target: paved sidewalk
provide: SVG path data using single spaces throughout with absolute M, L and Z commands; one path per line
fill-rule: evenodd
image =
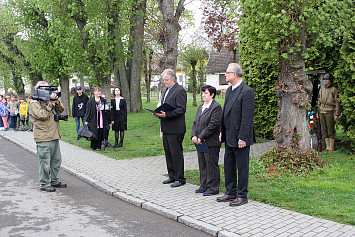
M 248 204 L 238 207 L 229 207 L 227 203 L 216 203 L 216 196 L 204 197 L 200 194 L 195 194 L 194 190 L 199 188 L 195 185 L 187 184 L 182 187 L 173 189 L 168 185 L 163 185 L 161 181 L 165 180 L 166 168 L 164 156 L 149 157 L 126 160 L 115 160 L 94 152 L 60 141 L 63 162 L 61 167 L 66 171 L 82 179 L 109 194 L 145 209 L 153 211 L 162 215 L 206 232 L 214 236 L 339 236 L 355 236 L 355 227 L 318 218 L 286 210 L 250 200 Z M 0 135 L 16 143 L 32 153 L 36 153 L 36 148 L 32 133 L 26 132 L 1 131 Z M 185 169 L 198 169 L 197 153 L 188 151 L 185 155 Z M 251 147 L 251 155 L 257 155 L 270 149 L 274 144 L 270 143 L 256 144 Z M 224 156 L 222 150 L 220 158 Z

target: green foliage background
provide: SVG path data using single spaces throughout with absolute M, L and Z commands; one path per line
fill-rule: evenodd
M 275 82 L 278 76 L 278 70 L 277 63 L 272 65 L 266 60 L 262 60 L 257 53 L 256 47 L 253 47 L 247 42 L 242 41 L 240 45 L 240 60 L 243 70 L 243 78 L 248 85 L 254 90 L 255 96 L 255 104 L 254 121 L 256 136 L 268 139 L 273 139 L 273 129 L 275 125 L 277 117 L 278 109 L 277 101 L 275 91 Z
M 334 75 L 337 82 L 338 89 L 339 93 L 339 98 L 343 111 L 342 110 L 341 122 L 347 132 L 347 136 L 352 140 L 352 145 L 355 149 L 355 115 L 354 111 L 355 107 L 355 48 L 355 31 L 354 27 L 355 21 L 354 13 L 350 20 L 344 33 L 342 46 L 340 50 L 340 58 L 339 63 Z M 352 12 L 354 12 L 354 7 L 352 7 Z

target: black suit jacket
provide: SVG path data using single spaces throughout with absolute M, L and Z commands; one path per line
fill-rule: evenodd
M 238 141 L 241 140 L 245 141 L 247 146 L 252 145 L 255 141 L 254 125 L 253 120 L 255 105 L 255 95 L 253 91 L 249 86 L 243 82 L 235 89 L 236 91 L 232 93 L 232 88 L 231 86 L 227 89 L 225 101 L 225 105 L 223 109 L 222 131 L 222 142 L 226 142 L 229 147 L 238 147 Z
M 210 107 L 206 109 L 201 114 L 202 110 L 203 104 L 199 106 L 196 113 L 195 120 L 193 123 L 191 137 L 195 136 L 201 139 L 201 140 L 205 140 L 208 146 L 221 146 L 221 142 L 219 140 L 222 118 L 222 109 L 220 104 L 214 100 L 212 100 Z
M 187 95 L 185 89 L 177 83 L 175 83 L 168 93 L 165 99 L 165 103 L 167 103 L 177 108 L 171 111 L 166 112 L 166 118 L 160 118 L 161 124 L 161 132 L 168 134 L 182 134 L 186 132 L 185 115 L 186 111 Z M 164 99 L 166 90 L 163 95 L 161 103 L 163 104 Z

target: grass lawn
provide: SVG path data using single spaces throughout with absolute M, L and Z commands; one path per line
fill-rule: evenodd
M 113 148 L 106 148 L 104 152 L 98 151 L 101 153 L 109 157 L 117 159 L 137 158 L 142 157 L 155 156 L 164 154 L 162 139 L 160 139 L 160 123 L 159 119 L 154 117 L 150 112 L 144 110 L 139 113 L 128 113 L 128 121 L 127 123 L 128 129 L 125 133 L 124 146 L 121 148 L 116 148 L 117 152 L 114 152 Z M 60 121 L 61 125 L 61 130 L 62 140 L 86 149 L 90 149 L 90 142 L 83 139 L 76 141 L 77 136 L 75 126 L 75 120 L 71 117 L 67 122 L 63 121 Z M 191 141 L 190 137 L 192 124 L 198 107 L 193 107 L 192 95 L 188 93 L 187 109 L 186 116 L 186 129 L 187 129 L 183 143 L 184 152 L 190 151 L 194 151 L 195 147 Z M 158 99 L 156 98 L 151 98 L 151 104 L 144 103 L 147 99 L 143 98 L 143 108 L 148 108 L 153 109 L 157 107 Z M 114 131 L 110 130 L 109 141 L 112 145 L 114 142 Z M 224 97 L 216 98 L 216 99 L 223 107 Z M 202 103 L 199 96 L 197 96 L 197 102 L 198 106 Z
M 261 161 L 256 159 L 250 160 L 250 168 L 249 191 L 248 198 L 275 206 L 309 215 L 350 225 L 355 225 L 355 188 L 354 155 L 348 155 L 344 153 L 335 152 L 331 154 L 320 153 L 321 157 L 325 160 L 327 164 L 323 169 L 312 172 L 308 175 L 296 176 L 288 174 L 267 174 Z M 199 185 L 199 170 L 185 171 L 185 176 L 188 182 Z M 223 164 L 220 168 L 221 172 L 221 184 L 220 191 L 225 193 L 224 182 Z

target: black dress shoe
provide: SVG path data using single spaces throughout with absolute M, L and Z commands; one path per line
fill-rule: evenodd
M 207 192 L 203 192 L 203 196 L 210 196 L 218 194 L 220 192 L 213 192 L 205 191 Z
M 248 203 L 248 202 L 247 198 L 241 198 L 239 197 L 237 198 L 228 204 L 230 205 L 228 206 L 240 206 L 244 204 Z
M 43 187 L 39 189 L 42 191 L 51 192 L 55 192 L 56 190 L 54 187 L 50 186 L 46 187 Z
M 67 186 L 67 184 L 63 184 L 60 182 L 58 184 L 54 184 L 50 185 L 53 187 L 60 188 L 66 188 Z
M 184 182 L 179 181 L 175 181 L 171 186 L 172 188 L 179 187 L 185 184 Z
M 202 189 L 200 188 L 196 190 L 195 189 L 195 193 L 202 193 L 206 192 Z
M 215 200 L 218 202 L 228 202 L 233 201 L 236 197 L 236 195 L 225 195 L 221 197 L 219 197 Z
M 164 179 L 163 184 L 165 184 L 174 183 L 175 181 L 175 179 L 169 178 L 165 180 Z

